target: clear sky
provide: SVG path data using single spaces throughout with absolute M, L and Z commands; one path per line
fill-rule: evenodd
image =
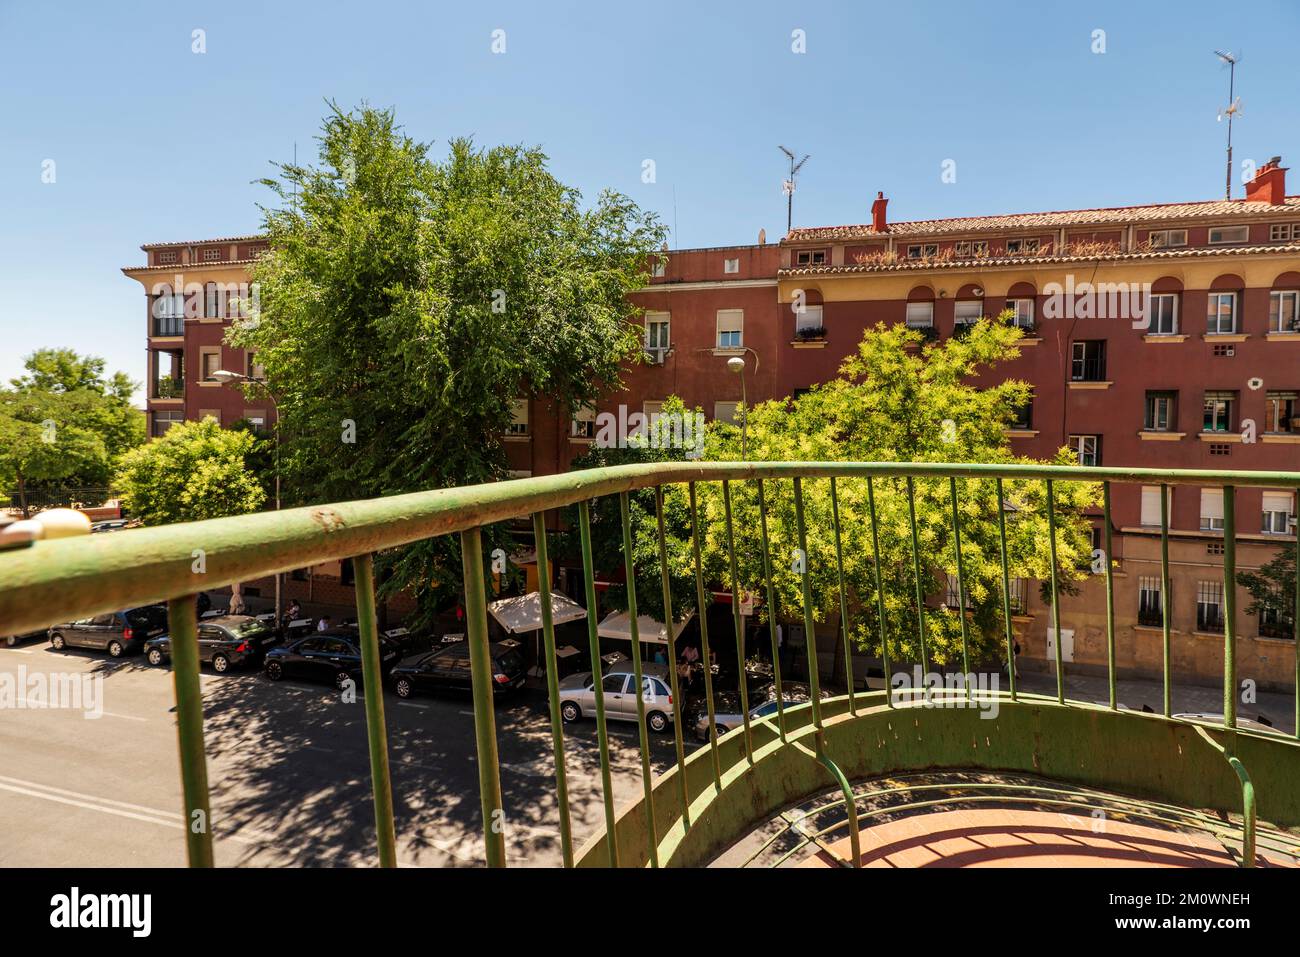
M 1236 160 L 1300 159 L 1297 35 L 1300 5 L 1293 0 L 1250 2 L 870 2 L 521 2 L 99 2 L 0 2 L 0 381 L 14 375 L 32 348 L 64 345 L 101 355 L 139 380 L 145 373 L 144 297 L 119 267 L 144 263 L 139 244 L 256 232 L 270 160 L 312 159 L 325 99 L 393 107 L 409 134 L 439 146 L 454 136 L 542 145 L 559 177 L 589 195 L 612 186 L 663 216 L 680 247 L 754 242 L 761 227 L 776 242 L 785 227 L 782 143 L 810 156 L 794 201 L 796 226 L 869 221 L 870 200 L 884 189 L 893 220 L 1216 198 L 1223 192 L 1225 129 L 1215 115 L 1226 104 L 1228 76 L 1211 50 L 1244 51 L 1236 82 L 1244 107 L 1233 136 Z M 944 160 L 955 160 L 956 182 L 941 181 Z M 803 30 L 807 52 L 792 52 L 794 30 Z M 505 53 L 492 52 L 494 30 L 504 30 Z M 192 52 L 197 29 L 205 30 L 206 53 Z M 41 181 L 44 161 L 54 160 L 55 182 Z M 654 183 L 641 181 L 646 159 L 655 163 Z M 1105 53 L 1094 53 L 1096 30 L 1104 31 Z

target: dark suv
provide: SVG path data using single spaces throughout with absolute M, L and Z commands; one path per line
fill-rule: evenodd
M 105 650 L 112 657 L 138 652 L 147 640 L 165 632 L 167 625 L 167 608 L 162 605 L 150 605 L 96 616 L 54 626 L 49 629 L 49 637 L 52 647 L 56 650 L 72 647 Z
M 228 615 L 200 620 L 197 627 L 199 662 L 211 664 L 214 671 L 222 673 L 239 664 L 260 661 L 269 647 L 276 641 L 276 635 L 270 626 L 251 616 Z M 150 640 L 145 645 L 146 660 L 152 665 L 159 666 L 170 658 L 170 634 L 164 634 Z
M 316 633 L 286 644 L 274 646 L 267 652 L 263 667 L 264 674 L 273 681 L 288 677 L 297 677 L 317 681 L 331 681 L 341 689 L 350 681 L 359 685 L 362 679 L 362 667 L 359 634 L 354 629 L 340 628 Z M 381 674 L 397 661 L 399 653 L 388 639 L 380 637 Z
M 433 652 L 407 658 L 392 669 L 391 676 L 394 689 L 400 697 L 409 697 L 414 691 L 432 691 L 440 689 L 472 690 L 468 642 L 462 641 Z M 502 644 L 491 644 L 493 692 L 504 693 L 521 687 L 525 680 L 525 668 L 523 658 L 514 647 Z

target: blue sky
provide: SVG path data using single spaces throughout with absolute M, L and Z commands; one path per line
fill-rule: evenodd
M 455 135 L 542 145 L 559 177 L 590 195 L 608 185 L 661 214 L 681 247 L 754 242 L 761 227 L 774 242 L 785 228 L 782 143 L 810 155 L 795 198 L 795 225 L 863 222 L 877 189 L 890 197 L 890 218 L 903 219 L 1214 198 L 1223 194 L 1224 131 L 1215 114 L 1226 101 L 1227 75 L 1211 54 L 1214 47 L 1245 51 L 1237 82 L 1245 109 L 1233 136 L 1236 159 L 1298 158 L 1296 38 L 1300 6 L 1290 0 L 1265 0 L 1245 7 L 1213 3 L 822 2 L 478 3 L 197 2 L 47 3 L 0 0 L 0 380 L 16 374 L 24 354 L 40 346 L 65 345 L 96 353 L 140 379 L 145 371 L 143 296 L 118 268 L 143 262 L 140 243 L 255 232 L 270 160 L 311 159 L 325 99 L 394 107 L 409 134 L 439 146 Z M 491 33 L 505 30 L 506 53 L 493 55 Z M 956 161 L 956 183 L 941 182 L 941 163 Z M 205 30 L 206 54 L 191 52 L 195 29 Z M 56 182 L 42 183 L 42 162 L 55 160 Z M 1105 54 L 1092 53 L 1094 30 L 1105 30 Z M 655 162 L 655 183 L 641 182 L 645 159 Z M 791 50 L 796 28 L 806 35 L 806 53 Z

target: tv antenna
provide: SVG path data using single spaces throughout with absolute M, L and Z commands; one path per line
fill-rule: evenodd
M 788 157 L 790 166 L 788 178 L 783 182 L 783 190 L 787 197 L 787 234 L 792 229 L 792 201 L 796 183 L 796 175 L 809 158 L 807 154 L 796 163 L 796 154 L 781 144 L 778 148 Z
M 1227 136 L 1227 159 L 1226 166 L 1225 199 L 1231 201 L 1232 157 L 1232 128 L 1233 120 L 1241 111 L 1241 102 L 1239 97 L 1234 98 L 1235 88 L 1235 68 L 1241 60 L 1241 55 L 1215 49 L 1215 54 L 1229 69 L 1230 76 L 1228 106 L 1220 110 L 1218 114 L 1218 119 L 1221 123 L 1226 116 L 1228 121 Z

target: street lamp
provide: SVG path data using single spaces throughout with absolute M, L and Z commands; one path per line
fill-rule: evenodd
M 211 378 L 224 385 L 238 382 L 255 383 L 265 390 L 274 404 L 279 405 L 274 396 L 263 382 L 242 373 L 220 369 L 211 373 Z M 274 465 L 274 484 L 275 510 L 279 511 L 281 507 L 280 454 L 280 435 L 278 425 L 278 410 L 277 413 L 277 424 L 274 434 L 275 448 Z M 275 576 L 275 621 L 277 626 L 281 623 L 282 611 L 282 574 L 277 572 Z
M 741 420 L 742 430 L 742 461 L 747 461 L 747 402 L 745 384 L 745 361 L 743 356 L 733 356 L 726 361 L 729 370 L 740 375 L 742 395 L 742 416 Z

